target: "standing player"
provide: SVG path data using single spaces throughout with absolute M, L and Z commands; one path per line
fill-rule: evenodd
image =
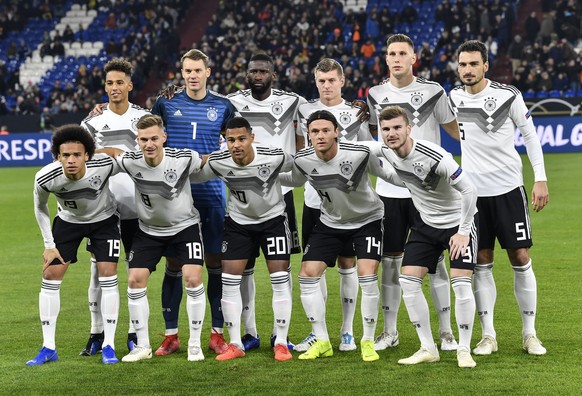
M 439 124 L 454 138 L 458 140 L 458 127 L 454 113 L 448 103 L 444 89 L 438 84 L 413 75 L 413 64 L 417 61 L 412 40 L 403 34 L 394 34 L 387 39 L 387 47 L 386 62 L 390 71 L 390 79 L 382 84 L 371 88 L 368 95 L 368 102 L 371 114 L 370 123 L 373 129 L 377 129 L 379 113 L 385 106 L 398 105 L 404 108 L 411 123 L 413 137 L 429 141 L 440 145 L 440 133 Z M 391 185 L 379 179 L 375 187 L 385 206 L 385 223 L 384 248 L 382 260 L 382 307 L 384 315 L 384 332 L 377 337 L 375 345 L 376 351 L 399 345 L 399 339 L 396 326 L 401 297 L 401 288 L 399 282 L 400 267 L 402 263 L 404 247 L 412 222 L 413 204 L 408 190 Z M 429 273 L 432 298 L 439 318 L 439 336 L 442 350 L 456 350 L 457 344 L 452 332 L 450 320 L 450 283 L 443 256 L 438 263 Z
M 228 360 L 244 356 L 244 347 L 240 332 L 241 315 L 243 306 L 240 288 L 243 273 L 249 257 L 253 257 L 257 246 L 261 247 L 265 256 L 273 290 L 272 305 L 276 327 L 276 337 L 274 349 L 275 359 L 281 361 L 293 359 L 287 345 L 287 336 L 291 317 L 292 299 L 288 272 L 290 247 L 290 234 L 281 187 L 278 176 L 280 172 L 291 171 L 293 161 L 292 157 L 281 149 L 253 145 L 254 135 L 247 120 L 236 116 L 227 123 L 225 136 L 228 150 L 221 150 L 211 154 L 202 170 L 191 179 L 207 180 L 218 177 L 229 187 L 228 214 L 224 222 L 224 240 L 222 246 L 223 285 L 222 310 L 230 336 L 230 345 L 226 352 L 216 357 L 217 360 Z
M 304 147 L 304 140 L 301 130 L 297 127 L 298 121 L 298 106 L 307 101 L 296 94 L 272 88 L 272 83 L 275 78 L 274 63 L 271 57 L 263 53 L 259 53 L 252 56 L 248 64 L 246 79 L 250 89 L 239 91 L 228 96 L 235 108 L 237 114 L 247 119 L 251 126 L 257 143 L 264 146 L 271 146 L 283 149 L 285 153 L 293 155 L 300 149 Z M 241 290 L 244 310 L 242 318 L 246 333 L 243 338 L 243 342 L 247 350 L 258 348 L 260 344 L 255 318 L 255 296 L 254 265 L 255 257 L 251 257 L 241 281 Z M 291 253 L 301 253 L 292 189 L 288 187 L 283 187 L 284 198 L 286 206 L 286 211 L 292 236 L 292 248 Z M 271 338 L 271 343 L 274 347 L 275 325 Z
M 364 361 L 374 361 L 380 359 L 374 348 L 374 333 L 377 321 L 379 296 L 377 273 L 380 258 L 383 233 L 383 204 L 373 189 L 367 173 L 370 172 L 380 177 L 391 178 L 381 167 L 377 158 L 370 156 L 370 148 L 349 142 L 338 141 L 339 133 L 338 124 L 333 114 L 326 110 L 319 110 L 308 116 L 307 125 L 312 146 L 297 153 L 291 175 L 282 175 L 284 182 L 299 185 L 309 181 L 321 197 L 321 219 L 314 227 L 305 248 L 299 279 L 302 303 L 317 340 L 298 359 L 313 359 L 332 356 L 333 352 L 326 327 L 325 304 L 319 283 L 322 274 L 328 266 L 333 266 L 338 255 L 346 245 L 353 245 L 357 259 L 359 285 L 362 289 L 361 308 L 363 323 L 363 335 L 361 341 L 361 353 Z
M 421 349 L 409 358 L 399 360 L 398 363 L 406 365 L 438 361 L 440 357 L 432 335 L 428 306 L 422 290 L 422 282 L 427 273 L 433 270 L 442 255 L 444 249 L 449 249 L 452 288 L 455 294 L 455 313 L 459 334 L 457 353 L 458 367 L 473 368 L 476 364 L 470 354 L 470 344 L 475 313 L 475 301 L 471 286 L 471 279 L 475 265 L 476 241 L 476 189 L 450 154 L 439 146 L 428 141 L 410 138 L 411 126 L 405 111 L 400 106 L 391 106 L 383 109 L 379 117 L 382 136 L 385 144 L 380 151 L 382 157 L 390 163 L 410 191 L 416 211 L 413 224 L 405 248 L 400 279 L 404 300 L 410 319 L 418 334 L 421 344 Z
M 123 362 L 133 362 L 153 357 L 148 332 L 149 306 L 147 295 L 147 284 L 150 275 L 163 255 L 170 249 L 181 266 L 184 276 L 187 295 L 187 309 L 190 328 L 190 337 L 188 343 L 188 361 L 199 361 L 205 359 L 200 344 L 200 335 L 206 307 L 202 277 L 202 269 L 204 254 L 199 214 L 193 204 L 192 196 L 188 188 L 190 174 L 199 170 L 203 163 L 197 152 L 187 149 L 163 148 L 167 138 L 163 128 L 163 121 L 159 116 L 149 114 L 144 116 L 137 122 L 139 150 L 125 152 L 114 148 L 107 148 L 102 150 L 115 157 L 121 169 L 129 175 L 134 182 L 137 196 L 136 204 L 139 221 L 139 228 L 135 236 L 129 258 L 128 303 L 131 320 L 137 332 L 137 344 L 129 354 L 123 357 Z
M 39 308 L 43 334 L 43 347 L 35 358 L 28 361 L 26 365 L 38 365 L 58 359 L 55 343 L 56 322 L 60 309 L 60 287 L 65 273 L 71 263 L 77 262 L 77 250 L 84 237 L 91 238 L 92 250 L 96 260 L 101 291 L 100 305 L 104 324 L 104 336 L 102 352 L 102 361 L 106 364 L 118 363 L 115 353 L 114 339 L 119 309 L 119 294 L 116 268 L 119 255 L 120 239 L 115 202 L 108 187 L 110 177 L 118 172 L 119 168 L 111 158 L 100 154 L 94 155 L 95 143 L 91 135 L 80 126 L 67 125 L 57 129 L 52 139 L 52 153 L 56 161 L 42 168 L 35 176 L 34 199 L 35 215 L 44 240 L 42 284 L 39 299 Z M 51 228 L 48 200 L 51 192 L 55 195 L 58 205 L 58 211 Z
M 136 124 L 140 117 L 149 113 L 144 109 L 129 102 L 129 93 L 134 88 L 131 80 L 132 72 L 131 62 L 121 59 L 113 59 L 104 66 L 105 78 L 105 90 L 110 101 L 100 114 L 88 117 L 80 124 L 91 133 L 95 140 L 97 148 L 106 146 L 119 148 L 125 151 L 133 150 L 139 148 L 136 141 L 137 132 Z M 133 183 L 127 174 L 121 173 L 110 179 L 110 189 L 116 202 L 121 221 L 121 236 L 126 257 L 131 249 L 131 243 L 138 227 L 137 214 L 135 208 L 135 193 Z M 96 354 L 101 348 L 103 340 L 103 322 L 100 303 L 101 295 L 95 258 L 91 257 L 91 278 L 88 293 L 91 316 L 91 333 L 86 346 L 80 355 L 87 356 Z M 130 321 L 127 344 L 129 350 L 133 349 L 136 341 L 136 334 Z
M 514 146 L 515 128 L 519 128 L 524 140 L 528 156 L 534 171 L 535 181 L 532 192 L 532 203 L 534 211 L 538 212 L 548 204 L 549 197 L 542 150 L 533 122 L 520 92 L 514 87 L 498 83 L 484 78 L 489 66 L 486 46 L 478 41 L 467 41 L 458 48 L 458 72 L 463 85 L 450 92 L 450 100 L 457 113 L 461 132 L 462 165 L 477 186 L 478 196 L 477 206 L 480 212 L 479 247 L 477 265 L 475 271 L 475 293 L 478 312 L 482 328 L 482 338 L 473 351 L 477 355 L 488 355 L 498 350 L 493 321 L 496 290 L 492 273 L 495 239 L 499 239 L 501 247 L 507 250 L 510 263 L 514 271 L 514 289 L 523 322 L 522 333 L 524 350 L 533 355 L 542 355 L 547 352 L 536 335 L 535 323 L 537 299 L 537 286 L 529 252 L 532 242 L 528 204 L 522 176 L 522 162 Z
M 219 149 L 221 134 L 228 120 L 234 116 L 234 108 L 226 98 L 207 90 L 207 79 L 210 75 L 209 58 L 202 52 L 193 48 L 181 57 L 181 72 L 186 84 L 186 89 L 176 94 L 172 99 L 158 98 L 152 109 L 152 113 L 160 115 L 164 121 L 168 136 L 167 146 L 179 148 L 189 148 L 201 154 L 208 154 Z M 208 298 L 210 303 L 212 318 L 212 327 L 209 347 L 218 354 L 224 352 L 227 346 L 223 334 L 223 320 L 220 301 L 222 294 L 220 253 L 226 204 L 224 186 L 220 180 L 216 179 L 202 184 L 192 184 L 191 189 L 201 220 L 206 252 L 205 260 L 208 272 Z M 166 326 L 166 336 L 160 347 L 155 351 L 156 355 L 168 355 L 179 349 L 180 345 L 178 337 L 178 319 L 179 307 L 182 295 L 182 286 L 180 268 L 176 260 L 168 258 L 162 289 L 162 304 Z
M 366 122 L 362 122 L 358 117 L 360 109 L 343 99 L 341 91 L 345 81 L 342 65 L 333 59 L 324 58 L 316 66 L 314 71 L 315 81 L 319 94 L 319 98 L 299 106 L 299 118 L 302 131 L 307 137 L 307 120 L 312 113 L 318 110 L 327 110 L 333 114 L 338 121 L 339 141 L 362 141 L 373 140 Z M 340 332 L 340 351 L 348 351 L 356 349 L 353 333 L 353 320 L 355 312 L 358 290 L 357 270 L 352 249 L 348 249 L 346 252 L 342 252 L 338 260 L 338 271 L 340 275 L 340 294 L 342 306 L 343 321 Z M 321 199 L 310 183 L 305 184 L 304 204 L 302 219 L 302 242 L 304 247 L 314 226 L 319 220 Z M 306 351 L 315 340 L 314 334 L 310 333 L 302 342 L 296 345 L 294 349 L 302 352 Z M 327 298 L 327 291 L 325 273 L 321 274 L 320 283 L 325 302 Z

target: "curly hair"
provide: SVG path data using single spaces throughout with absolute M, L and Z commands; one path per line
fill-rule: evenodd
M 84 146 L 86 153 L 88 153 L 90 160 L 93 156 L 96 148 L 94 139 L 89 132 L 82 127 L 76 124 L 68 124 L 60 127 L 55 131 L 52 137 L 52 144 L 51 151 L 55 159 L 58 159 L 60 152 L 60 146 L 65 143 L 79 143 Z

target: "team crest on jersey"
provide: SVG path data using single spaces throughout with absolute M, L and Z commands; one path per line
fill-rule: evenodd
M 221 248 L 221 252 L 224 253 L 227 251 L 228 247 L 228 243 L 227 241 L 223 241 L 222 244 Z
M 131 262 L 133 260 L 134 252 L 132 249 L 129 253 L 127 260 L 129 262 Z
M 353 173 L 353 170 L 352 163 L 348 161 L 347 161 L 340 163 L 340 171 L 342 175 L 347 176 Z
M 271 172 L 267 165 L 259 167 L 258 171 L 259 177 L 263 179 L 267 179 L 270 175 Z
M 94 188 L 99 188 L 100 185 L 101 187 L 102 181 L 100 177 L 101 176 L 96 176 L 89 179 L 90 186 Z
M 422 93 L 418 92 L 413 92 L 411 98 L 411 103 L 416 107 L 420 106 L 423 102 Z
M 272 113 L 277 116 L 281 115 L 283 112 L 283 108 L 281 104 L 278 102 L 276 102 L 272 104 Z
M 413 168 L 414 174 L 420 178 L 422 178 L 426 176 L 427 174 L 427 172 L 423 167 L 422 163 L 418 163 L 418 162 L 413 164 Z
M 491 112 L 495 110 L 496 106 L 496 99 L 492 98 L 493 97 L 489 97 L 485 99 L 485 102 L 484 107 L 486 111 Z
M 137 131 L 137 123 L 139 119 L 140 118 L 135 118 L 133 119 L 132 119 L 131 123 L 131 127 L 132 131 Z
M 218 118 L 218 113 L 216 109 L 212 107 L 210 107 L 207 111 L 207 119 L 213 122 L 217 120 Z
M 341 113 L 339 119 L 340 124 L 345 125 L 349 125 L 351 122 L 351 116 L 350 114 L 346 112 L 347 113 Z
M 164 172 L 164 177 L 167 183 L 175 183 L 177 179 L 177 174 L 174 169 L 169 169 Z

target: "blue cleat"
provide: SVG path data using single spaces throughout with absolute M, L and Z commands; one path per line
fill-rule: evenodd
M 137 337 L 136 333 L 128 333 L 127 340 L 127 347 L 130 352 L 134 349 L 137 344 Z
M 85 348 L 80 352 L 80 356 L 88 356 L 95 355 L 102 350 L 102 346 L 104 338 L 104 332 L 100 333 L 92 333 L 90 336 Z
M 44 347 L 39 351 L 39 354 L 34 358 L 26 362 L 26 366 L 34 366 L 43 364 L 49 362 L 58 360 L 58 355 L 56 349 L 54 350 Z
M 116 356 L 114 350 L 109 344 L 102 349 L 102 360 L 103 364 L 115 364 L 119 362 L 119 361 Z
M 246 352 L 252 349 L 258 349 L 260 346 L 260 337 L 257 333 L 257 337 L 253 337 L 253 336 L 249 334 L 245 334 L 242 338 L 242 342 Z
M 295 345 L 287 338 L 287 347 L 289 351 L 294 350 Z M 276 339 L 276 335 L 271 335 L 270 340 L 271 347 L 274 348 Z

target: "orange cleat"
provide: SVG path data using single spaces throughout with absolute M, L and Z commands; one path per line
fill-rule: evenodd
M 289 351 L 288 347 L 287 346 L 282 344 L 279 344 L 274 347 L 275 360 L 280 361 L 285 361 L 290 360 L 292 359 L 292 355 Z
M 227 350 L 228 346 L 224 338 L 224 335 L 222 334 L 212 332 L 210 336 L 209 347 L 209 349 L 213 350 L 215 353 L 219 355 L 223 353 Z
M 245 356 L 245 352 L 240 349 L 240 348 L 233 344 L 229 344 L 227 347 L 226 351 L 216 356 L 216 360 L 224 361 L 225 360 L 230 360 L 238 358 L 243 357 Z
M 160 356 L 164 356 L 172 354 L 180 349 L 180 342 L 177 334 L 173 335 L 166 335 L 164 340 L 160 346 L 155 352 L 155 355 Z

